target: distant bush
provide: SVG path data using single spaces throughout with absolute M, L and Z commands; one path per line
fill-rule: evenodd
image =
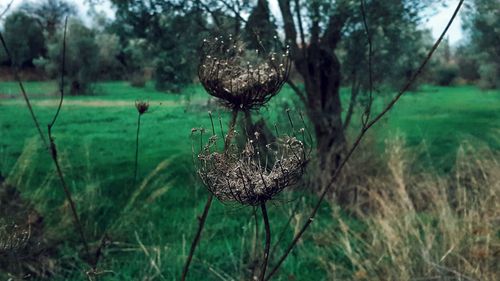
M 45 48 L 45 41 L 42 28 L 37 23 L 36 19 L 22 12 L 18 11 L 9 15 L 5 20 L 3 33 L 13 60 L 13 63 L 19 66 L 32 66 L 33 60 L 43 55 Z M 0 60 L 5 61 L 6 57 L 3 50 L 0 53 Z
M 116 80 L 121 79 L 125 70 L 124 66 L 118 59 L 122 51 L 122 46 L 118 36 L 114 34 L 104 33 L 96 35 L 95 39 L 96 43 L 99 47 L 99 59 L 98 57 L 99 62 L 98 66 L 99 72 L 99 80 L 111 79 Z
M 133 40 L 128 40 L 127 45 L 124 50 L 126 69 L 126 78 L 129 82 L 131 86 L 136 87 L 144 87 L 148 79 L 147 78 L 145 71 L 146 66 L 150 63 L 151 59 L 147 55 L 147 50 L 148 46 L 144 40 L 138 39 L 131 39 Z
M 459 74 L 459 70 L 457 66 L 455 64 L 447 63 L 448 64 L 443 64 L 438 66 L 436 69 L 435 78 L 434 76 L 435 82 L 435 83 L 441 86 L 449 86 L 454 83 L 455 79 L 457 78 Z
M 479 86 L 484 89 L 489 89 L 500 88 L 500 71 L 498 63 L 492 62 L 485 62 L 479 66 L 479 71 L 480 77 Z
M 69 90 L 72 95 L 91 94 L 91 84 L 97 80 L 99 72 L 100 55 L 100 50 L 99 46 L 96 42 L 96 35 L 94 31 L 88 28 L 79 21 L 71 21 L 68 25 L 66 45 L 67 43 L 66 54 L 66 75 L 69 86 Z M 63 34 L 61 30 L 48 45 L 48 49 L 47 58 L 43 58 L 36 61 L 37 66 L 44 69 L 52 78 L 57 78 L 60 74 L 60 67 L 63 53 L 62 48 Z

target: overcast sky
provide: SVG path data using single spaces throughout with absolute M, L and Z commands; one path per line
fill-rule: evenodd
M 430 16 L 429 20 L 425 23 L 425 27 L 430 28 L 435 38 L 439 36 L 453 13 L 459 0 L 446 0 L 447 6 L 445 7 L 436 7 L 431 11 L 429 11 Z M 463 38 L 463 32 L 461 28 L 460 17 L 458 17 L 453 23 L 448 32 L 448 37 L 452 45 L 456 43 Z M 88 15 L 89 6 L 85 5 L 85 0 L 69 0 L 67 1 L 73 3 L 78 7 L 80 15 L 86 23 L 90 23 L 91 21 Z M 113 17 L 113 10 L 108 1 L 103 1 L 103 3 L 94 7 L 95 11 L 106 13 L 108 16 Z M 279 21 L 280 17 L 277 0 L 269 0 L 271 9 Z M 26 1 L 26 0 L 14 0 L 11 10 L 13 10 L 22 3 Z M 0 7 L 4 7 L 10 0 L 0 0 Z M 27 0 L 33 2 L 41 1 L 43 0 Z

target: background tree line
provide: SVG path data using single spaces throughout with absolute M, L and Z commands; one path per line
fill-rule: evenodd
M 98 80 L 127 79 L 137 86 L 143 85 L 151 76 L 159 89 L 174 91 L 195 80 L 199 46 L 202 39 L 217 34 L 228 34 L 239 35 L 246 41 L 249 48 L 257 48 L 256 33 L 265 47 L 272 43 L 274 35 L 282 38 L 285 34 L 270 10 L 268 0 L 248 1 L 228 0 L 222 1 L 200 0 L 165 1 L 112 1 L 117 14 L 113 21 L 101 14 L 93 13 L 93 24 L 87 25 L 77 17 L 77 9 L 72 3 L 65 0 L 45 0 L 36 2 L 28 1 L 2 18 L 2 29 L 13 55 L 15 65 L 24 68 L 38 68 L 50 79 L 54 76 L 54 64 L 58 59 L 61 24 L 66 16 L 70 16 L 70 32 L 75 35 L 69 37 L 69 73 L 82 88 L 74 93 L 85 93 L 90 83 Z M 499 9 L 494 0 L 475 0 L 468 4 L 462 15 L 462 23 L 467 35 L 465 40 L 456 46 L 446 46 L 439 51 L 423 82 L 444 85 L 456 83 L 477 83 L 485 88 L 498 87 L 499 65 Z M 367 9 L 374 40 L 374 66 L 385 71 L 374 71 L 377 81 L 394 86 L 401 74 L 406 75 L 415 67 L 416 59 L 433 40 L 429 31 L 417 27 L 425 20 L 422 10 L 438 4 L 427 1 L 398 0 L 381 3 L 367 0 Z M 347 15 L 341 27 L 340 38 L 336 51 L 342 66 L 342 85 L 357 86 L 366 75 L 366 40 L 361 23 L 358 1 L 338 1 L 334 5 L 328 1 L 278 1 L 282 7 L 289 5 L 294 19 L 300 14 L 303 25 L 310 28 L 315 22 L 311 19 L 318 18 L 319 27 L 326 23 L 329 13 L 343 11 Z M 5 66 L 11 64 L 0 51 L 0 62 Z M 310 40 L 311 30 L 305 30 L 305 39 Z M 89 0 L 87 4 L 92 5 L 97 1 Z
M 111 0 L 116 13 L 114 21 L 94 12 L 92 25 L 87 25 L 76 17 L 76 8 L 67 0 L 47 0 L 38 2 L 27 2 L 3 18 L 3 31 L 14 61 L 7 61 L 4 55 L 0 59 L 4 67 L 13 64 L 24 69 L 38 70 L 46 80 L 57 78 L 61 52 L 62 24 L 66 16 L 70 16 L 68 31 L 67 75 L 70 92 L 75 95 L 92 93 L 92 81 L 128 79 L 133 86 L 144 86 L 148 80 L 153 79 L 157 89 L 178 93 L 185 85 L 196 82 L 196 71 L 199 59 L 199 48 L 203 39 L 228 34 L 240 38 L 249 49 L 282 49 L 289 44 L 293 63 L 293 77 L 289 83 L 302 103 L 312 124 L 318 151 L 318 163 L 323 173 L 318 178 L 326 182 L 345 152 L 347 140 L 346 133 L 353 119 L 353 110 L 369 102 L 368 90 L 373 83 L 376 93 L 389 92 L 380 89 L 397 89 L 413 72 L 433 42 L 430 32 L 419 27 L 426 19 L 424 11 L 435 8 L 444 2 L 407 0 L 373 1 L 362 1 L 290 0 L 277 0 L 281 20 L 276 19 L 267 0 L 170 0 Z M 456 48 L 446 44 L 440 48 L 420 82 L 447 86 L 456 83 L 476 83 L 485 88 L 499 87 L 500 65 L 500 25 L 499 8 L 495 0 L 477 0 L 470 2 L 462 17 L 468 38 Z M 341 103 L 340 87 L 349 87 L 351 95 L 348 103 Z M 368 75 L 371 66 L 373 76 Z M 90 6 L 96 1 L 88 0 Z

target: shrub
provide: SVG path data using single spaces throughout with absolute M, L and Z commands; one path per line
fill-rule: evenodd
M 448 63 L 447 64 L 443 64 L 437 67 L 435 75 L 435 83 L 441 86 L 449 86 L 454 83 L 455 79 L 458 77 L 459 71 L 458 67 L 454 64 Z
M 88 28 L 79 21 L 72 21 L 68 23 L 66 57 L 66 75 L 69 86 L 70 94 L 75 95 L 87 94 L 91 93 L 91 83 L 97 80 L 99 72 L 99 55 L 100 51 L 95 39 L 96 36 L 94 31 Z M 62 58 L 62 33 L 58 33 L 48 45 L 48 51 L 47 58 L 40 59 L 35 62 L 37 66 L 44 69 L 51 77 L 56 78 L 60 75 L 60 66 Z

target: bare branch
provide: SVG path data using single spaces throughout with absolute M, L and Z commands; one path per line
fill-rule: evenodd
M 287 83 L 294 91 L 299 97 L 304 104 L 307 104 L 307 101 L 305 93 L 290 79 L 289 80 L 288 78 Z
M 366 15 L 365 8 L 365 4 L 364 0 L 361 0 L 361 9 L 363 21 L 364 26 L 369 49 L 368 60 L 369 82 L 369 100 L 366 106 L 365 111 L 362 116 L 362 126 L 366 126 L 367 122 L 370 118 L 373 100 L 373 76 L 372 63 L 373 51 L 372 36 L 369 30 Z
M 267 275 L 266 280 L 270 280 L 273 275 L 277 272 L 284 261 L 294 248 L 297 243 L 313 221 L 319 208 L 338 177 L 341 171 L 359 145 L 367 131 L 381 119 L 394 105 L 399 99 L 411 86 L 422 71 L 443 39 L 449 28 L 456 17 L 464 1 L 465 0 L 461 0 L 458 4 L 452 16 L 442 33 L 428 53 L 426 57 L 417 70 L 410 78 L 399 92 L 385 108 L 382 112 L 381 112 L 371 121 L 366 123 L 366 125 L 361 130 L 358 136 L 344 158 L 335 171 L 327 185 L 323 189 L 319 198 L 307 220 L 294 238 L 269 274 Z
M 352 79 L 351 88 L 351 95 L 349 104 L 345 119 L 344 121 L 343 128 L 346 129 L 350 124 L 351 119 L 354 112 L 354 107 L 355 107 L 360 88 L 361 83 L 358 81 L 356 72 L 355 74 L 354 72 L 351 78 Z
M 44 145 L 44 146 L 48 148 L 48 143 L 45 136 L 42 131 L 40 125 L 36 116 L 34 112 L 30 101 L 23 84 L 20 77 L 18 69 L 8 48 L 4 38 L 1 32 L 0 33 L 0 40 L 7 56 L 7 58 L 11 61 L 11 65 L 13 72 L 14 77 L 18 84 L 20 88 L 21 92 L 29 111 L 32 119 L 34 123 L 42 141 Z
M 13 4 L 14 0 L 11 0 L 9 4 L 6 7 L 0 14 L 0 19 L 2 19 L 9 10 L 10 9 L 12 4 Z
M 280 10 L 282 14 L 286 39 L 291 48 L 291 54 L 295 59 L 299 54 L 299 47 L 297 43 L 297 33 L 292 12 L 290 6 L 290 0 L 278 0 L 279 4 Z
M 76 209 L 76 205 L 74 201 L 70 190 L 66 182 L 61 168 L 58 159 L 57 149 L 54 140 L 52 136 L 52 129 L 59 115 L 62 105 L 64 98 L 64 81 L 65 71 L 66 49 L 66 38 L 68 18 L 66 16 L 64 28 L 63 43 L 61 66 L 61 73 L 60 96 L 60 100 L 55 114 L 50 124 L 48 124 L 48 133 L 50 144 L 51 156 L 56 167 L 57 173 L 67 200 L 68 200 L 76 229 L 79 234 L 83 244 L 86 253 L 86 257 L 90 259 L 90 250 L 86 239 L 84 234 L 83 227 L 81 223 Z M 93 260 L 88 262 L 94 267 Z

